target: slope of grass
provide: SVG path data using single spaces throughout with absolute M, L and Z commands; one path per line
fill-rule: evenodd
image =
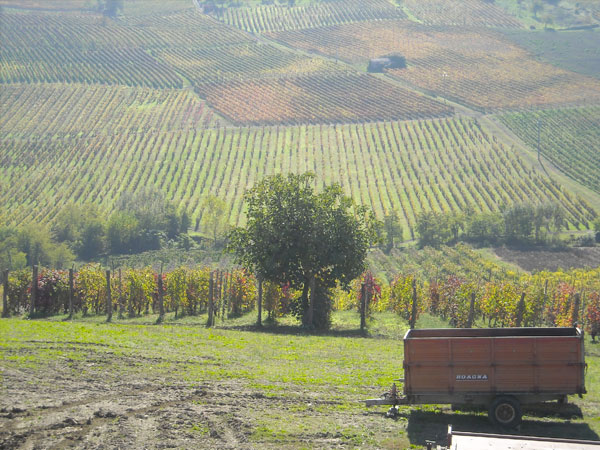
M 449 422 L 461 430 L 489 432 L 496 431 L 481 413 L 452 412 L 447 405 L 402 407 L 397 422 L 384 418 L 385 407 L 366 410 L 359 400 L 378 396 L 394 379 L 402 375 L 402 345 L 400 339 L 406 325 L 389 315 L 376 315 L 370 327 L 379 331 L 376 338 L 364 338 L 357 331 L 358 317 L 356 313 L 343 313 L 334 317 L 335 330 L 325 335 L 306 335 L 297 329 L 282 327 L 243 331 L 222 329 L 209 330 L 190 322 L 161 326 L 95 323 L 91 321 L 60 322 L 0 320 L 0 350 L 3 360 L 1 408 L 34 413 L 30 419 L 0 417 L 3 424 L 22 423 L 21 433 L 27 432 L 27 426 L 50 427 L 62 408 L 75 415 L 79 406 L 59 399 L 68 392 L 71 398 L 81 398 L 81 404 L 96 408 L 103 405 L 96 417 L 112 413 L 122 437 L 127 435 L 130 426 L 140 422 L 135 414 L 145 414 L 149 421 L 171 406 L 160 402 L 130 415 L 118 405 L 128 401 L 128 396 L 113 399 L 109 394 L 99 404 L 92 385 L 110 383 L 118 391 L 125 382 L 137 386 L 136 401 L 138 405 L 155 392 L 177 389 L 201 393 L 177 401 L 180 422 L 207 432 L 188 436 L 175 419 L 163 424 L 173 431 L 165 440 L 172 441 L 181 433 L 193 442 L 212 449 L 223 443 L 225 432 L 215 413 L 226 414 L 238 429 L 238 445 L 266 448 L 330 447 L 399 448 L 425 445 L 425 439 L 441 439 Z M 600 349 L 587 341 L 587 383 L 590 393 L 583 398 L 571 400 L 583 414 L 582 418 L 567 418 L 550 411 L 527 412 L 519 434 L 598 440 L 600 400 L 597 390 L 600 367 Z M 115 444 L 116 434 L 111 424 L 93 418 L 79 433 L 86 442 L 93 438 L 93 431 L 103 429 L 103 442 Z M 68 429 L 50 438 L 39 434 L 28 435 L 29 442 L 67 442 Z M 24 371 L 36 378 L 35 384 L 25 384 L 26 377 L 17 376 Z M 68 384 L 52 383 L 56 372 L 67 378 Z M 6 427 L 0 434 L 0 439 L 14 438 Z M 145 438 L 144 429 L 138 427 L 139 439 Z M 245 401 L 242 407 L 235 408 L 236 402 Z M 192 411 L 200 411 L 191 422 Z M 144 445 L 157 445 L 151 441 Z

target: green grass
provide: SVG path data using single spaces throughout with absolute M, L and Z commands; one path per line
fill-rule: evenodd
M 332 331 L 320 334 L 305 334 L 292 319 L 282 319 L 277 325 L 260 330 L 254 327 L 255 312 L 226 323 L 226 328 L 205 329 L 203 325 L 205 317 L 185 318 L 175 321 L 169 316 L 166 326 L 142 325 L 153 321 L 153 315 L 106 325 L 102 318 L 88 317 L 69 322 L 54 320 L 29 321 L 10 319 L 0 320 L 0 348 L 3 370 L 25 370 L 39 374 L 40 387 L 44 385 L 47 371 L 59 363 L 72 368 L 72 381 L 101 375 L 104 380 L 143 379 L 161 376 L 164 384 L 183 383 L 191 386 L 219 384 L 226 380 L 236 387 L 232 393 L 245 392 L 268 403 L 271 399 L 280 406 L 265 409 L 248 402 L 241 411 L 233 410 L 228 414 L 244 422 L 248 440 L 255 446 L 297 448 L 302 445 L 325 447 L 318 439 L 334 439 L 349 448 L 407 448 L 412 445 L 423 446 L 425 439 L 440 438 L 450 422 L 459 430 L 494 432 L 484 413 L 452 412 L 447 405 L 403 407 L 398 421 L 384 419 L 385 407 L 366 410 L 359 400 L 379 396 L 394 379 L 402 376 L 403 346 L 401 340 L 407 325 L 392 314 L 375 314 L 369 324 L 369 332 L 363 336 L 358 329 L 359 317 L 355 312 L 334 313 Z M 587 382 L 588 393 L 583 399 L 573 398 L 573 403 L 583 412 L 583 418 L 571 418 L 527 412 L 520 434 L 561 437 L 597 439 L 600 432 L 600 344 L 593 345 L 586 337 Z M 195 422 L 188 426 L 187 431 L 202 438 L 211 434 L 206 424 Z M 445 326 L 440 320 L 425 315 L 417 325 L 421 327 Z M 5 400 L 16 401 L 6 389 L 9 378 L 5 373 L 2 394 Z M 198 404 L 211 405 L 210 400 L 201 398 Z M 81 363 L 86 370 L 80 372 Z

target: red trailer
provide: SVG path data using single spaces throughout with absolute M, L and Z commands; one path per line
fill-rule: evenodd
M 430 404 L 475 405 L 488 407 L 490 420 L 499 425 L 509 427 L 517 425 L 521 419 L 521 405 L 554 400 L 565 403 L 568 395 L 586 393 L 585 380 L 584 339 L 582 331 L 577 328 L 501 328 L 497 329 L 425 329 L 408 331 L 404 338 L 404 374 L 403 395 L 399 395 L 395 386 L 381 398 L 366 401 L 366 406 L 379 405 Z

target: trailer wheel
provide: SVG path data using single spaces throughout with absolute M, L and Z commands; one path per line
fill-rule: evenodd
M 488 414 L 491 421 L 496 425 L 508 428 L 516 427 L 521 422 L 522 416 L 520 405 L 518 400 L 512 397 L 506 396 L 500 396 L 495 399 L 490 406 Z

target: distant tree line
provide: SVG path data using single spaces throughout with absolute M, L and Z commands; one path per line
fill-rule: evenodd
M 533 204 L 527 203 L 519 203 L 504 208 L 499 212 L 476 213 L 468 212 L 459 214 L 453 213 L 423 212 L 417 217 L 416 226 L 419 247 L 430 246 L 436 246 L 455 243 L 459 241 L 465 241 L 480 245 L 519 244 L 545 244 L 559 243 L 558 233 L 564 230 L 566 225 L 565 212 L 559 205 L 552 203 Z M 600 222 L 597 218 L 595 223 L 596 229 L 600 232 Z
M 151 188 L 142 190 L 135 194 L 126 191 L 118 201 L 115 210 L 108 216 L 94 204 L 71 204 L 62 209 L 51 226 L 29 225 L 20 228 L 10 227 L 0 228 L 0 266 L 8 268 L 18 268 L 27 265 L 39 264 L 60 268 L 76 259 L 89 260 L 103 255 L 128 254 L 159 249 L 169 242 L 186 249 L 191 246 L 191 239 L 187 233 L 190 226 L 190 218 L 185 210 L 178 211 L 173 203 L 165 199 L 163 193 Z

